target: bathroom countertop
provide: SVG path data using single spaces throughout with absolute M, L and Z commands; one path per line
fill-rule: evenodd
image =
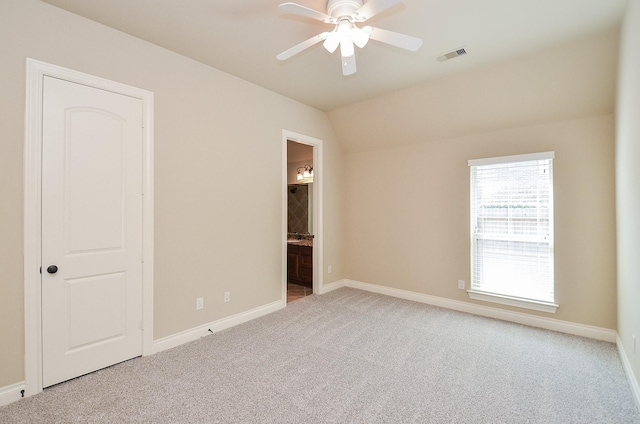
M 287 239 L 287 244 L 312 247 L 313 245 L 313 240 L 311 239 Z

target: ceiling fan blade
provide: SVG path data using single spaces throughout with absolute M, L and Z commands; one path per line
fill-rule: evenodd
M 381 42 L 405 49 L 411 51 L 416 51 L 422 46 L 422 40 L 418 38 L 378 28 L 366 26 L 362 29 L 370 33 L 370 38 Z
M 343 75 L 346 76 L 356 73 L 356 66 L 355 55 L 351 55 L 353 56 L 345 57 L 341 57 L 341 60 Z
M 279 60 L 284 61 L 310 47 L 326 39 L 329 34 L 328 32 L 324 32 L 300 43 L 277 55 L 276 58 Z
M 280 8 L 290 13 L 312 18 L 318 20 L 329 23 L 335 23 L 335 19 L 328 15 L 322 12 L 291 2 L 287 2 L 279 5 Z
M 353 14 L 354 19 L 359 22 L 363 22 L 369 19 L 379 13 L 393 6 L 402 0 L 369 0 Z

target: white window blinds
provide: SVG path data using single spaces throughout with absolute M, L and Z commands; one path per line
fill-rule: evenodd
M 471 287 L 472 291 L 548 303 L 554 303 L 554 252 L 553 215 L 553 152 L 540 153 L 469 161 L 471 172 Z

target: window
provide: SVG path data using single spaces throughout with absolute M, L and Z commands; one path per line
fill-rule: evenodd
M 471 287 L 469 294 L 471 298 L 490 301 L 554 313 L 558 306 L 554 304 L 554 252 L 553 215 L 553 152 L 541 153 L 474 160 L 469 161 L 471 180 Z

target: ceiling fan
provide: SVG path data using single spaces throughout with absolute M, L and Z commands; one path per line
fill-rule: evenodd
M 332 53 L 340 46 L 343 75 L 350 75 L 356 72 L 355 52 L 354 45 L 363 48 L 371 38 L 372 39 L 411 51 L 416 51 L 422 46 L 422 40 L 418 38 L 378 28 L 367 26 L 360 28 L 355 25 L 365 21 L 400 2 L 402 0 L 369 0 L 365 2 L 361 0 L 327 0 L 327 13 L 322 12 L 291 2 L 280 4 L 280 8 L 291 13 L 315 19 L 335 26 L 332 31 L 319 34 L 292 47 L 276 56 L 277 60 L 286 60 L 308 48 L 322 41 L 326 50 Z

